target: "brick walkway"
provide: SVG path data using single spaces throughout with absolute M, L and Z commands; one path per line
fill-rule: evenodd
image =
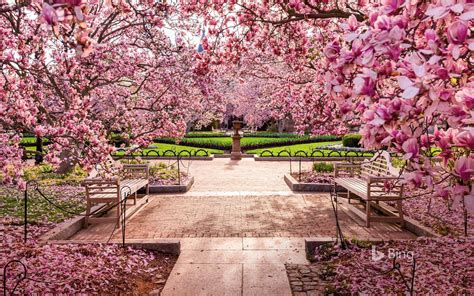
M 148 205 L 129 221 L 126 228 L 126 237 L 130 239 L 151 238 L 213 237 L 296 237 L 335 236 L 335 222 L 332 207 L 327 194 L 316 194 L 314 195 L 268 196 L 159 196 L 153 198 Z M 340 217 L 343 232 L 347 237 L 360 239 L 373 238 L 413 238 L 412 234 L 401 229 L 396 225 L 376 223 L 370 228 L 364 227 L 364 222 L 353 218 L 341 210 Z M 113 225 L 93 225 L 77 234 L 72 239 L 87 240 L 102 240 L 104 236 L 112 231 Z M 114 235 L 119 238 L 121 233 Z
M 180 195 L 166 195 L 154 196 L 150 203 L 128 222 L 126 229 L 126 237 L 130 239 L 153 238 L 214 237 L 300 237 L 335 236 L 335 220 L 328 194 L 293 194 L 283 181 L 283 176 L 289 169 L 289 162 L 256 162 L 252 159 L 247 159 L 237 162 L 226 159 L 216 159 L 212 161 L 193 162 L 190 168 L 196 179 L 190 192 Z M 395 225 L 375 222 L 371 228 L 364 227 L 364 223 L 341 209 L 340 219 L 343 232 L 347 237 L 360 239 L 375 238 L 391 239 L 414 238 L 412 234 Z M 76 234 L 72 239 L 85 240 L 102 240 L 110 235 L 114 225 L 94 225 Z M 312 163 L 304 163 L 304 167 L 309 167 Z M 115 238 L 119 238 L 121 234 L 116 232 Z

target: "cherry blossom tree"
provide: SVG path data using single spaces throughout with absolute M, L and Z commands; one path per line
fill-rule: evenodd
M 163 32 L 161 19 L 166 19 L 168 11 L 157 6 L 116 7 L 100 2 L 88 7 L 90 16 L 94 16 L 88 24 L 88 45 L 95 43 L 93 48 L 72 46 L 69 40 L 78 33 L 73 24 L 56 27 L 56 18 L 49 19 L 44 9 L 42 13 L 48 24 L 38 21 L 39 10 L 33 5 L 7 10 L 0 14 L 0 31 L 2 36 L 0 46 L 1 83 L 0 104 L 1 139 L 0 160 L 5 182 L 21 181 L 22 153 L 19 143 L 23 133 L 32 133 L 39 137 L 46 137 L 51 143 L 48 147 L 47 161 L 57 164 L 66 160 L 68 164 L 79 164 L 87 169 L 103 160 L 113 149 L 110 141 L 112 137 L 119 137 L 130 145 L 145 146 L 155 137 L 166 136 L 178 137 L 183 133 L 188 112 L 212 97 L 208 94 L 198 68 L 194 66 L 195 49 L 180 38 L 174 41 Z
M 300 97 L 302 109 L 290 108 L 295 119 L 304 122 L 322 115 L 313 108 L 319 97 L 323 101 L 321 105 L 337 106 L 339 120 L 361 122 L 362 143 L 366 148 L 385 149 L 401 154 L 407 162 L 403 169 L 404 180 L 413 185 L 430 189 L 437 195 L 472 210 L 474 206 L 473 171 L 474 160 L 472 139 L 474 139 L 472 53 L 474 45 L 471 29 L 474 16 L 474 5 L 463 1 L 294 1 L 271 1 L 195 2 L 184 8 L 191 12 L 199 11 L 208 24 L 211 35 L 204 44 L 214 56 L 213 64 L 222 60 L 239 62 L 243 53 L 251 51 L 264 51 L 284 60 L 295 69 L 292 74 L 298 73 L 298 68 L 314 68 L 307 96 Z M 287 105 L 298 102 L 297 96 L 292 96 Z

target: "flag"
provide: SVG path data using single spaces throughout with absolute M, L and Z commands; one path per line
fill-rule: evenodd
M 205 35 L 205 30 L 203 26 L 202 33 L 199 45 L 198 44 L 197 52 L 200 53 L 204 52 L 204 49 L 202 45 L 202 40 L 204 39 Z

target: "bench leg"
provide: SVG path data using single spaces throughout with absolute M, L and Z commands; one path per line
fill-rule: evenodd
M 404 217 L 403 215 L 402 200 L 398 200 L 397 203 L 397 207 L 399 215 L 400 221 L 400 226 L 403 228 L 405 225 Z
M 86 212 L 84 228 L 88 228 L 89 224 L 89 219 L 91 211 L 91 203 L 89 198 L 87 198 Z
M 120 229 L 121 227 L 121 209 L 122 205 L 120 202 L 117 206 L 117 221 L 118 227 L 116 228 Z M 126 199 L 124 199 L 123 202 L 126 202 Z
M 137 192 L 135 192 L 134 195 L 134 205 L 138 204 L 137 203 Z
M 146 187 L 146 201 L 148 204 L 149 192 L 149 184 L 147 184 Z
M 368 199 L 366 202 L 366 227 L 369 228 L 370 226 L 370 217 L 371 203 Z

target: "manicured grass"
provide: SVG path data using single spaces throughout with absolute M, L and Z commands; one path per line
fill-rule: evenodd
M 154 143 L 147 148 L 142 150 L 144 155 L 150 154 L 148 156 L 156 156 L 156 153 L 153 151 L 158 151 L 159 155 L 161 156 L 167 151 L 166 155 L 173 156 L 173 153 L 170 151 L 174 151 L 177 155 L 182 151 L 187 150 L 192 152 L 193 156 L 196 151 L 201 149 L 207 151 L 209 155 L 214 154 L 221 154 L 225 153 L 221 150 L 213 149 L 205 149 L 188 146 L 178 145 L 163 143 Z M 123 151 L 118 151 L 113 155 L 122 156 L 126 153 Z M 142 154 L 138 151 L 132 154 L 135 156 L 139 156 Z M 183 152 L 181 155 L 184 157 L 189 156 L 187 153 Z M 202 151 L 198 153 L 198 156 L 204 156 L 204 153 Z
M 304 151 L 310 157 L 313 150 L 319 146 L 332 145 L 342 144 L 340 141 L 334 141 L 330 142 L 308 143 L 302 144 L 292 145 L 286 146 L 276 147 L 264 149 L 256 149 L 247 151 L 247 153 L 252 154 L 256 154 L 260 156 L 267 157 L 272 156 L 268 151 L 272 152 L 274 156 L 278 156 L 278 153 L 282 153 L 279 155 L 283 157 L 290 156 L 285 152 L 280 152 L 286 150 L 290 151 L 292 156 L 307 156 L 300 151 Z M 340 151 L 341 155 L 337 153 L 332 152 L 331 154 L 332 150 L 322 150 L 323 154 L 319 153 L 315 154 L 314 157 L 323 157 L 332 156 L 334 157 L 345 156 L 347 152 L 343 151 Z M 372 153 L 365 153 L 364 156 L 372 156 Z M 262 152 L 264 152 L 262 156 Z
M 263 149 L 256 149 L 247 151 L 247 153 L 252 154 L 256 154 L 261 155 L 259 154 L 266 150 L 270 151 L 276 156 L 280 151 L 287 150 L 291 151 L 292 155 L 298 151 L 304 151 L 309 154 L 311 153 L 313 148 L 315 148 L 319 146 L 334 145 L 341 144 L 341 142 L 339 141 L 333 141 L 329 142 L 309 143 L 308 143 L 292 145 L 276 147 Z M 287 156 L 286 152 L 280 156 Z M 270 155 L 263 155 L 266 156 L 272 156 Z
M 74 213 L 81 213 L 85 208 L 85 200 L 83 191 L 71 186 L 47 186 L 41 188 L 42 192 L 48 197 L 49 201 L 41 197 L 39 193 L 33 190 L 29 190 L 28 207 L 28 223 L 33 224 L 41 224 L 48 221 L 58 223 L 74 216 Z M 23 192 L 12 188 L 0 187 L 0 216 L 4 217 L 8 217 L 22 221 L 24 214 L 24 203 Z M 50 202 L 54 203 L 53 206 Z M 61 209 L 67 210 L 62 211 Z

